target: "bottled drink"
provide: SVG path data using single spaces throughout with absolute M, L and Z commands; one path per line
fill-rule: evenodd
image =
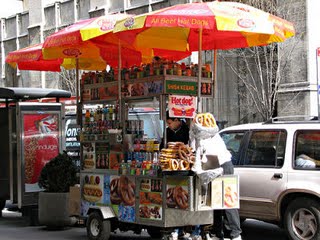
M 87 108 L 85 115 L 85 123 L 89 123 L 90 121 L 90 113 L 88 109 Z
M 92 109 L 90 111 L 90 122 L 94 122 L 94 113 Z

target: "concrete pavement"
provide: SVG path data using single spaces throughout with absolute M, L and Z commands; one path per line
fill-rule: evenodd
M 29 226 L 27 219 L 23 218 L 19 212 L 12 212 L 5 209 L 3 212 L 3 216 L 0 220 L 0 239 L 3 240 L 61 240 L 88 240 L 86 233 L 86 228 L 82 227 L 74 227 L 66 228 L 62 230 L 49 230 L 45 227 L 41 226 L 36 227 L 32 226 Z M 129 231 L 130 232 L 113 234 L 112 235 L 111 239 L 120 240 L 120 239 L 127 240 L 135 239 L 138 240 L 149 240 L 151 239 L 148 234 L 144 232 L 140 235 L 136 235 Z
M 14 212 L 3 210 L 3 216 L 0 220 L 0 239 L 3 240 L 74 240 L 87 240 L 86 229 L 83 227 L 72 227 L 61 230 L 49 230 L 42 226 L 35 227 L 33 226 L 29 226 L 27 219 L 23 218 L 19 212 Z M 242 226 L 243 233 L 242 236 L 244 240 L 282 240 L 287 239 L 285 232 L 274 225 L 255 220 L 249 219 Z M 141 235 L 137 235 L 130 232 L 112 234 L 111 240 L 151 240 L 148 234 L 143 231 Z

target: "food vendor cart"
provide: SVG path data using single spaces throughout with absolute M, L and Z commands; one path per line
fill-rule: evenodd
M 197 70 L 192 74 L 193 69 L 173 63 L 155 63 L 139 69 L 122 69 L 121 94 L 122 101 L 118 101 L 119 84 L 113 77 L 113 72 L 87 72 L 82 75 L 81 91 L 82 103 L 87 105 L 80 136 L 82 165 L 80 174 L 81 196 L 81 216 L 85 218 L 89 239 L 108 239 L 111 232 L 117 229 L 123 231 L 132 230 L 137 233 L 146 228 L 152 238 L 160 237 L 166 232 L 171 232 L 173 228 L 186 226 L 205 225 L 213 223 L 213 209 L 239 208 L 239 198 L 234 198 L 232 203 L 227 204 L 225 192 L 232 190 L 237 197 L 238 191 L 238 181 L 237 176 L 219 176 L 206 187 L 203 187 L 199 177 L 191 170 L 191 160 L 194 156 L 193 150 L 187 145 L 179 143 L 164 143 L 165 148 L 160 149 L 162 136 L 166 140 L 165 121 L 167 104 L 171 102 L 170 110 L 174 115 L 192 118 L 196 112 L 197 98 Z M 212 95 L 212 81 L 210 77 L 210 72 L 204 69 L 203 73 L 201 93 L 203 97 Z M 156 113 L 150 114 L 149 119 L 133 110 L 139 105 L 145 107 L 152 106 Z M 163 136 L 158 132 L 164 132 Z
M 38 177 L 43 166 L 65 148 L 64 135 L 64 107 L 58 100 L 62 98 L 69 98 L 72 94 L 67 91 L 55 89 L 29 88 L 0 88 L 0 100 L 1 104 L 0 113 L 1 118 L 0 131 L 1 136 L 0 153 L 1 157 L 0 166 L 0 211 L 5 206 L 6 200 L 10 200 L 10 205 L 16 206 L 21 210 L 23 215 L 30 217 L 30 225 L 37 224 L 38 212 L 37 213 L 38 198 L 38 194 L 41 190 L 38 185 Z M 56 98 L 56 103 L 48 103 L 37 101 L 44 98 Z

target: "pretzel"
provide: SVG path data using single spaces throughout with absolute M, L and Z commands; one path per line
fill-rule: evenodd
M 166 197 L 166 203 L 169 208 L 174 208 L 176 207 L 176 203 L 173 197 L 174 188 L 169 188 L 168 190 L 167 188 Z
M 210 113 L 200 113 L 202 114 L 197 114 L 194 121 L 198 124 L 203 126 L 204 127 L 212 127 L 212 128 L 216 126 L 216 122 L 212 114 Z
M 119 185 L 119 178 L 115 178 L 117 179 L 112 179 L 112 181 L 110 183 L 110 199 L 112 204 L 116 204 L 117 205 L 121 203 L 121 199 L 118 193 Z
M 204 121 L 204 114 L 197 114 L 195 118 L 195 122 L 198 124 L 203 125 Z
M 230 207 L 235 207 L 235 204 L 236 206 L 238 200 L 238 196 L 237 192 L 233 191 L 232 191 L 230 187 L 226 187 L 225 192 L 224 199 L 224 203 L 226 206 L 232 208 Z
M 178 170 L 179 166 L 179 162 L 175 159 L 171 159 L 170 164 L 171 169 L 174 170 Z
M 128 179 L 129 178 L 125 176 L 121 176 L 119 180 L 120 194 L 121 197 L 125 205 L 130 206 L 134 205 L 135 201 L 135 184 Z
M 186 149 L 185 146 L 180 146 L 178 150 L 179 158 L 182 160 L 188 160 L 188 155 L 185 149 Z
M 177 204 L 180 209 L 187 209 L 189 205 L 188 202 L 188 192 L 185 190 L 180 186 L 176 186 L 174 189 L 173 193 L 173 197 Z
M 204 116 L 204 126 L 207 127 L 212 127 L 212 128 L 216 126 L 216 123 L 214 118 L 212 114 L 208 113 L 207 112 Z
M 182 170 L 189 170 L 190 168 L 190 164 L 187 160 L 183 160 L 181 161 L 180 161 L 179 165 L 179 169 Z
M 194 164 L 196 159 L 195 156 L 190 156 L 189 161 L 191 164 Z

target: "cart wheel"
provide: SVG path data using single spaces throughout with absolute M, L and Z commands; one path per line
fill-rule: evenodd
M 147 231 L 151 238 L 154 239 L 161 239 L 164 235 L 164 234 L 161 228 L 157 227 L 151 227 L 147 228 Z
M 86 229 L 87 227 L 87 235 L 90 240 L 107 240 L 110 238 L 111 224 L 109 220 L 104 220 L 99 212 L 95 211 L 90 214 L 87 220 Z

